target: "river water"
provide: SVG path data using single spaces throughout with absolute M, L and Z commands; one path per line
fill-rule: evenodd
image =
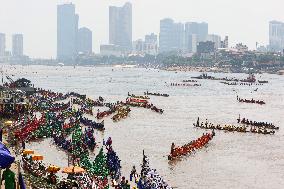
M 102 96 L 108 101 L 114 102 L 118 100 L 125 100 L 128 91 L 137 95 L 142 95 L 144 91 L 168 93 L 170 97 L 151 97 L 151 102 L 158 107 L 165 110 L 163 115 L 145 109 L 133 108 L 128 118 L 114 124 L 110 118 L 105 118 L 105 125 L 106 129 L 104 133 L 97 132 L 97 139 L 112 137 L 114 149 L 122 161 L 123 174 L 128 175 L 133 165 L 139 168 L 142 161 L 142 149 L 150 159 L 150 165 L 158 171 L 172 187 L 183 189 L 193 188 L 200 189 L 279 189 L 284 187 L 284 76 L 264 74 L 256 75 L 257 79 L 270 81 L 262 86 L 230 86 L 222 84 L 218 81 L 199 80 L 201 87 L 172 87 L 167 84 L 174 82 L 178 82 L 201 74 L 196 72 L 170 72 L 152 69 L 105 67 L 82 67 L 22 66 L 2 66 L 3 70 L 16 78 L 23 77 L 30 79 L 36 86 L 60 92 L 69 92 L 73 91 L 85 94 L 92 98 Z M 167 160 L 172 141 L 181 146 L 201 136 L 205 131 L 192 126 L 198 116 L 203 120 L 207 118 L 210 122 L 224 124 L 235 124 L 239 114 L 243 117 L 257 121 L 270 121 L 281 128 L 275 135 L 264 135 L 244 133 L 228 133 L 221 131 L 216 131 L 216 136 L 207 147 L 197 151 L 196 153 L 173 162 Z M 45 157 L 45 162 L 61 166 L 67 166 L 67 158 L 65 153 L 56 148 L 49 138 L 39 143 L 28 144 L 28 146 Z M 238 103 L 236 99 L 237 94 L 242 98 L 252 98 L 266 101 L 265 105 Z M 247 78 L 246 74 L 233 74 L 213 73 L 209 75 L 220 77 L 228 77 Z M 254 91 L 257 87 L 259 91 Z

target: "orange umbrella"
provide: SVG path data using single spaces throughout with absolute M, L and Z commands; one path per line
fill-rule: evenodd
M 41 155 L 33 155 L 32 158 L 32 160 L 39 161 L 39 160 L 43 160 L 43 156 Z
M 23 149 L 23 154 L 26 155 L 30 154 L 34 154 L 34 151 L 29 149 L 25 149 L 24 151 Z
M 54 166 L 49 166 L 47 169 L 48 172 L 54 172 L 55 173 L 59 171 L 60 169 L 60 167 Z
M 62 172 L 65 173 L 69 174 L 72 173 L 83 173 L 86 171 L 82 168 L 77 166 L 72 166 L 64 168 Z

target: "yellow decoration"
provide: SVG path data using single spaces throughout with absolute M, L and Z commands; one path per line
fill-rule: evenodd
M 4 124 L 8 126 L 11 126 L 13 122 L 11 121 L 6 121 Z

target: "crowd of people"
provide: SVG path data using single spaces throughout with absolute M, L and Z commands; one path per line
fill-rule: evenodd
M 68 154 L 76 165 L 81 167 L 87 171 L 83 174 L 74 174 L 66 180 L 56 176 L 56 173 L 51 173 L 47 171 L 47 166 L 42 160 L 38 161 L 31 159 L 32 156 L 23 155 L 23 168 L 27 174 L 27 179 L 34 183 L 33 187 L 37 188 L 36 184 L 44 182 L 44 186 L 51 188 L 62 189 L 67 187 L 93 188 L 95 186 L 100 189 L 104 189 L 109 185 L 108 178 L 112 178 L 113 182 L 118 184 L 114 188 L 121 189 L 130 188 L 130 182 L 121 176 L 121 168 L 120 161 L 112 146 L 112 141 L 110 137 L 104 144 L 100 151 L 96 156 L 96 160 L 92 161 L 90 155 L 95 153 L 98 144 L 96 140 L 94 130 L 101 131 L 105 129 L 104 122 L 98 123 L 90 118 L 93 114 L 93 108 L 103 106 L 109 108 L 109 111 L 101 112 L 98 110 L 97 118 L 101 118 L 114 113 L 113 120 L 117 121 L 128 116 L 130 110 L 130 105 L 134 106 L 147 108 L 159 113 L 163 113 L 163 111 L 147 101 L 146 103 L 126 101 L 127 102 L 106 103 L 102 96 L 97 100 L 93 100 L 81 94 L 72 92 L 66 94 L 53 92 L 50 90 L 37 89 L 33 95 L 27 96 L 27 110 L 22 114 L 17 116 L 17 118 L 10 127 L 12 136 L 11 140 L 25 144 L 27 142 L 35 142 L 40 139 L 51 138 L 54 144 L 60 149 Z M 139 97 L 140 101 L 148 99 Z M 83 114 L 92 115 L 87 118 Z M 137 174 L 134 178 L 138 179 Z
M 140 177 L 137 183 L 137 185 L 138 189 L 172 189 L 160 175 L 158 174 L 156 169 L 152 169 L 149 164 L 149 160 L 147 156 L 146 156 L 143 151 L 143 160 L 141 172 Z
M 125 118 L 129 115 L 130 111 L 131 111 L 129 107 L 123 107 L 121 106 L 117 108 L 117 112 L 112 118 L 113 122 L 114 120 L 115 122 Z

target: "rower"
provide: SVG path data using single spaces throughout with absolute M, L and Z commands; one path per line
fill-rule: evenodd
M 135 177 L 136 173 L 137 173 L 136 170 L 135 166 L 134 165 L 131 171 L 130 177 L 130 181 L 132 181 L 132 178 Z
M 215 136 L 215 132 L 213 128 L 212 133 L 212 138 Z
M 171 153 L 172 155 L 175 147 L 174 141 L 171 146 Z

